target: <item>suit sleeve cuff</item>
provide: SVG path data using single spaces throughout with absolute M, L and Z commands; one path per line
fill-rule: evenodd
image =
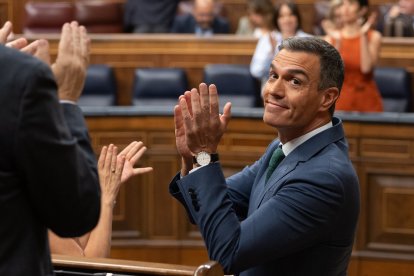
M 71 104 L 76 105 L 78 104 L 74 101 L 68 100 L 60 100 L 58 101 L 62 104 Z

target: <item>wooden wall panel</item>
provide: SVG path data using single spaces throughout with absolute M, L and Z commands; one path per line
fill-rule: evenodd
M 367 249 L 380 250 L 388 250 L 391 248 L 395 251 L 414 253 L 414 215 L 412 211 L 414 204 L 414 165 L 404 173 L 396 173 L 397 168 L 388 168 L 388 172 L 381 171 L 376 173 L 370 172 L 368 179 L 368 192 L 369 196 L 368 209 L 368 222 L 369 228 L 367 234 Z
M 361 156 L 367 157 L 390 158 L 395 158 L 406 159 L 410 158 L 412 150 L 412 141 L 407 140 L 381 139 L 364 139 L 361 143 L 360 148 L 360 152 Z
M 1 26 L 5 23 L 8 18 L 10 18 L 10 13 L 11 5 L 10 7 L 7 0 L 0 0 L 0 22 Z
M 153 156 L 149 165 L 157 170 L 151 174 L 151 183 L 148 189 L 148 204 L 146 208 L 149 218 L 149 239 L 169 240 L 170 239 L 175 240 L 179 239 L 178 223 L 179 221 L 177 208 L 178 210 L 177 202 L 168 194 L 168 185 L 169 181 L 166 181 L 166 177 L 170 180 L 178 171 L 176 156 L 173 156 L 168 158 L 160 156 Z

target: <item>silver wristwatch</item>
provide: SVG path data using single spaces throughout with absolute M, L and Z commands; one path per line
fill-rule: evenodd
M 219 161 L 219 157 L 218 153 L 213 153 L 211 154 L 205 151 L 202 151 L 193 156 L 193 164 L 195 164 L 199 166 L 203 166 Z

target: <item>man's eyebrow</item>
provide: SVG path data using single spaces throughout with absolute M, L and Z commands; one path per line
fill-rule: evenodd
M 291 75 L 302 75 L 307 79 L 309 79 L 308 75 L 305 70 L 299 69 L 288 69 L 287 72 Z M 278 67 L 272 63 L 271 62 L 270 69 L 272 70 L 274 70 Z

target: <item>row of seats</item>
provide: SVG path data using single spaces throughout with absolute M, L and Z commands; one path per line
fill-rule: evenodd
M 138 106 L 143 105 L 160 105 L 171 106 L 175 105 L 179 96 L 185 91 L 189 89 L 185 70 L 178 68 L 137 68 L 134 73 L 133 96 L 133 104 Z M 210 64 L 204 68 L 204 82 L 208 84 L 215 84 L 219 92 L 221 106 L 228 101 L 231 101 L 234 107 L 251 107 L 260 106 L 260 90 L 258 81 L 251 76 L 248 65 L 220 64 Z M 411 84 L 410 75 L 405 68 L 393 67 L 377 67 L 374 72 L 375 79 L 383 98 L 384 111 L 395 112 L 409 112 L 411 108 Z M 106 65 L 91 65 L 88 70 L 84 91 L 79 104 L 85 106 L 107 106 L 116 104 L 116 82 L 112 68 Z
M 24 22 L 23 33 L 27 34 L 38 33 L 59 33 L 63 24 L 75 20 L 86 27 L 90 33 L 119 33 L 123 32 L 123 3 L 107 1 L 85 0 L 76 0 L 78 1 L 54 2 L 28 2 L 25 6 L 25 18 Z
M 133 104 L 138 106 L 143 105 L 155 105 L 174 106 L 177 102 L 178 97 L 190 88 L 188 84 L 186 73 L 182 68 L 137 68 L 134 73 L 133 93 Z M 220 94 L 220 102 L 223 104 L 228 101 L 232 102 L 234 107 L 254 107 L 260 97 L 260 89 L 258 81 L 251 76 L 248 65 L 218 64 L 206 65 L 204 72 L 204 82 L 208 84 L 215 84 Z M 110 66 L 99 64 L 101 65 L 92 65 L 88 68 L 84 91 L 78 104 L 85 106 L 107 106 L 116 104 L 116 82 L 113 70 Z
M 124 4 L 122 1 L 104 0 L 75 0 L 69 1 L 64 1 L 53 2 L 47 1 L 30 1 L 25 4 L 24 10 L 25 17 L 23 29 L 23 34 L 44 33 L 59 33 L 63 24 L 70 21 L 75 20 L 86 27 L 90 33 L 121 33 L 125 31 L 123 26 L 124 8 Z M 178 6 L 177 14 L 191 13 L 194 5 L 192 1 L 181 1 Z M 215 13 L 225 17 L 226 13 L 222 3 L 217 2 L 215 5 Z

